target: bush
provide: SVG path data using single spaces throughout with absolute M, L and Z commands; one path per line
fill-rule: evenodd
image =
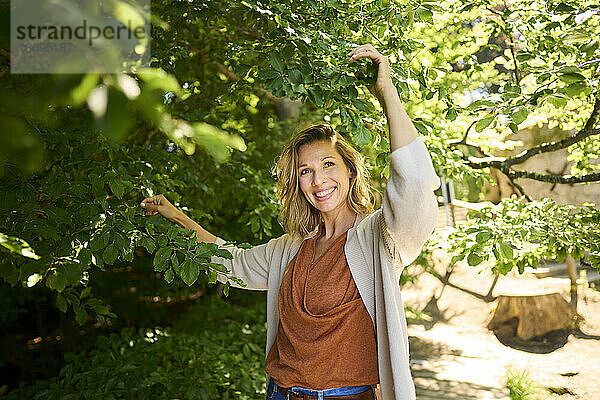
M 62 369 L 58 377 L 39 382 L 31 386 L 22 386 L 9 394 L 6 399 L 134 399 L 255 399 L 264 398 L 265 383 L 264 362 L 264 348 L 266 333 L 266 307 L 264 294 L 244 292 L 243 296 L 249 305 L 233 305 L 229 302 L 216 297 L 203 298 L 176 322 L 172 328 L 123 329 L 120 333 L 98 338 L 96 347 L 89 351 L 76 354 L 69 353 L 65 358 L 68 363 Z

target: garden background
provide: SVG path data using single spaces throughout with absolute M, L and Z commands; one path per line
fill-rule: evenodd
M 429 252 L 439 248 L 451 255 L 451 264 L 462 263 L 498 276 L 537 267 L 545 260 L 573 259 L 596 270 L 600 264 L 600 214 L 593 195 L 578 203 L 552 200 L 547 188 L 528 193 L 528 181 L 573 188 L 598 188 L 600 144 L 598 75 L 600 64 L 598 6 L 588 1 L 355 1 L 333 0 L 283 1 L 153 1 L 150 10 L 127 8 L 132 15 L 152 22 L 151 65 L 130 65 L 124 74 L 38 75 L 10 74 L 10 2 L 0 1 L 1 32 L 0 57 L 0 333 L 0 393 L 12 398 L 151 398 L 264 398 L 265 294 L 241 291 L 215 283 L 219 273 L 229 277 L 227 269 L 209 262 L 210 255 L 228 255 L 213 244 L 196 243 L 194 234 L 157 216 L 145 217 L 139 205 L 142 198 L 161 193 L 209 231 L 243 246 L 257 245 L 282 234 L 272 167 L 287 138 L 308 123 L 329 123 L 364 153 L 376 189 L 382 194 L 390 170 L 385 114 L 365 87 L 374 79 L 373 68 L 363 61 L 348 65 L 346 54 L 357 44 L 371 43 L 391 61 L 393 80 L 406 109 L 428 147 L 439 175 L 453 182 L 457 200 L 481 204 L 497 181 L 509 188 L 448 231 L 433 237 L 419 262 L 427 266 Z M 533 170 L 522 167 L 529 159 L 563 151 L 566 167 Z M 121 18 L 124 1 L 114 0 L 102 4 Z M 523 147 L 523 131 L 544 129 Z M 411 321 L 425 318 L 416 307 L 407 311 Z M 401 284 L 417 279 L 405 272 Z

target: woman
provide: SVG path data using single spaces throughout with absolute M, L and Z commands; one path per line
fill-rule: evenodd
M 414 386 L 410 372 L 406 322 L 398 282 L 402 267 L 415 259 L 434 228 L 437 212 L 437 204 L 433 191 L 440 185 L 427 150 L 402 106 L 390 76 L 389 61 L 371 45 L 360 45 L 348 54 L 350 63 L 367 56 L 379 66 L 375 86 L 368 89 L 379 99 L 388 117 L 391 154 L 390 174 L 381 208 L 373 212 L 364 165 L 361 156 L 327 125 L 315 125 L 294 136 L 277 162 L 278 192 L 282 209 L 281 218 L 287 234 L 251 249 L 238 249 L 205 230 L 174 207 L 161 195 L 145 199 L 142 204 L 148 215 L 159 213 L 184 227 L 196 230 L 200 241 L 213 242 L 233 253 L 232 261 L 214 256 L 211 261 L 223 264 L 246 283 L 246 289 L 267 289 L 267 399 L 375 399 L 375 386 L 379 383 L 380 399 L 415 399 Z

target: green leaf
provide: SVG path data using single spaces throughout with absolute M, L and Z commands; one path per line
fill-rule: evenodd
M 202 265 L 210 269 L 213 269 L 220 272 L 225 273 L 229 273 L 228 269 L 223 265 L 222 264 L 214 263 L 203 263 Z
M 369 130 L 362 125 L 360 125 L 358 129 L 358 132 L 353 134 L 352 138 L 358 146 L 366 146 L 370 144 L 371 142 L 371 135 Z
M 59 293 L 57 296 L 56 302 L 57 306 L 61 312 L 65 313 L 67 310 L 68 306 L 67 302 L 65 298 L 62 294 Z
M 167 261 L 171 254 L 172 249 L 168 247 L 163 247 L 156 251 L 153 261 L 155 271 L 160 272 L 165 271 L 168 266 Z
M 57 270 L 52 270 L 47 277 L 47 286 L 51 289 L 56 291 L 61 292 L 65 289 L 67 283 L 67 279 L 65 275 Z
M 480 256 L 472 252 L 467 256 L 467 262 L 469 266 L 476 266 L 480 264 L 483 260 L 484 259 Z
M 465 256 L 465 254 L 457 254 L 452 257 L 450 262 L 452 265 L 459 261 L 463 260 Z
M 0 245 L 1 245 L 10 251 L 21 255 L 25 257 L 36 259 L 36 260 L 40 258 L 34 251 L 27 242 L 19 238 L 11 236 L 6 235 L 0 232 Z
M 314 102 L 317 107 L 322 107 L 324 104 L 324 100 L 322 92 L 320 88 L 312 86 L 308 88 L 309 95 L 310 94 L 311 95 Z
M 476 124 L 475 127 L 476 132 L 481 132 L 491 124 L 494 119 L 493 115 L 492 117 L 488 117 L 480 119 Z
M 164 278 L 166 282 L 170 284 L 174 279 L 174 273 L 172 269 L 168 269 L 164 274 Z
M 155 242 L 153 238 L 147 236 L 143 236 L 138 243 L 146 249 L 148 253 L 152 254 L 154 252 L 155 248 Z
M 229 293 L 230 286 L 231 286 L 229 281 L 227 281 L 224 286 L 223 289 L 223 293 L 225 297 L 228 297 Z
M 573 33 L 575 34 L 570 34 L 563 37 L 562 39 L 563 43 L 568 44 L 573 44 L 579 42 L 588 42 L 590 39 L 590 35 L 586 33 Z
M 562 90 L 566 96 L 570 97 L 574 97 L 584 93 L 588 91 L 589 87 L 587 86 L 586 82 L 582 81 L 578 82 L 576 82 L 569 85 L 565 88 Z
M 474 110 L 482 108 L 487 108 L 492 107 L 497 105 L 493 102 L 488 100 L 477 100 L 468 105 L 466 109 L 473 110 Z
M 290 79 L 291 82 L 297 84 L 303 83 L 303 78 L 301 73 L 300 70 L 296 69 L 292 69 L 288 71 L 288 72 Z
M 76 321 L 79 325 L 83 325 L 87 321 L 88 315 L 84 308 L 81 305 L 77 304 L 73 304 L 73 309 L 75 313 Z
M 90 249 L 94 252 L 96 252 L 104 248 L 106 244 L 100 234 L 95 234 L 90 241 L 89 244 Z
M 137 71 L 137 75 L 145 82 L 144 89 L 151 89 L 149 90 L 159 89 L 165 92 L 172 92 L 179 96 L 182 94 L 182 90 L 177 80 L 174 76 L 167 73 L 163 70 L 159 68 L 143 68 Z
M 220 248 L 215 251 L 215 255 L 222 258 L 229 259 L 229 260 L 233 259 L 233 254 L 232 256 L 231 252 L 226 249 L 222 249 Z
M 487 231 L 480 231 L 476 236 L 476 241 L 478 244 L 482 244 L 487 242 L 492 236 L 491 232 Z
M 125 187 L 120 181 L 115 178 L 109 180 L 109 186 L 111 190 L 113 193 L 117 198 L 122 199 L 123 196 L 125 191 Z
M 506 259 L 513 259 L 514 255 L 512 247 L 508 244 L 504 242 L 502 242 L 498 244 L 498 249 L 501 256 Z
M 71 286 L 79 284 L 81 280 L 82 276 L 82 269 L 80 264 L 72 263 L 66 263 L 59 266 L 57 270 L 63 273 L 67 280 L 67 285 L 71 285 Z
M 281 57 L 278 52 L 274 51 L 273 51 L 269 53 L 269 60 L 274 69 L 280 72 L 283 72 L 285 67 L 284 63 L 281 58 Z
M 247 147 L 243 139 L 238 135 L 229 134 L 221 129 L 212 125 L 205 123 L 196 123 L 192 125 L 193 131 L 193 141 L 205 149 L 214 157 L 217 162 L 222 162 L 229 158 L 230 152 L 229 148 L 235 149 L 241 151 L 245 151 Z
M 181 264 L 181 268 L 180 275 L 183 281 L 190 287 L 197 279 L 199 275 L 199 265 L 193 261 L 188 259 Z
M 455 108 L 452 107 L 448 109 L 445 115 L 445 118 L 450 121 L 452 121 L 456 120 L 458 114 Z
M 119 250 L 116 244 L 112 243 L 105 248 L 103 252 L 102 257 L 105 263 L 109 265 L 113 264 L 116 259 L 118 255 Z
M 571 13 L 576 10 L 572 6 L 565 3 L 559 3 L 554 7 L 554 11 L 557 13 Z
M 180 272 L 180 264 L 179 259 L 176 252 L 175 251 L 171 257 L 170 256 L 171 264 L 171 269 L 179 274 Z
M 211 269 L 209 270 L 208 271 L 208 283 L 211 284 L 215 284 L 217 281 L 217 273 L 215 270 Z
M 551 104 L 556 108 L 563 108 L 567 103 L 568 99 L 566 96 L 557 93 L 549 96 L 545 98 L 545 101 L 547 101 Z
M 529 112 L 526 108 L 522 107 L 517 107 L 513 113 L 511 115 L 512 121 L 516 124 L 518 125 L 525 121 L 529 113 Z
M 586 79 L 582 74 L 576 73 L 565 73 L 561 75 L 560 74 L 559 79 L 563 82 L 569 84 L 574 82 L 585 81 Z
M 81 249 L 78 255 L 78 259 L 81 265 L 84 266 L 88 266 L 91 264 L 92 258 L 92 251 L 88 248 L 84 248 L 82 249 Z

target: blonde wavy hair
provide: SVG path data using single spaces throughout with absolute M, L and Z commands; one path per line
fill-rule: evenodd
M 347 167 L 352 171 L 348 195 L 348 204 L 351 209 L 360 214 L 366 215 L 374 212 L 374 191 L 370 183 L 370 177 L 361 154 L 330 126 L 326 124 L 318 124 L 309 127 L 295 134 L 283 150 L 272 171 L 277 177 L 278 198 L 281 205 L 281 211 L 278 217 L 279 222 L 287 233 L 293 236 L 298 234 L 304 239 L 318 226 L 322 219 L 320 212 L 307 200 L 300 187 L 298 170 L 299 164 L 299 150 L 302 145 L 320 141 L 330 141 L 343 159 Z

